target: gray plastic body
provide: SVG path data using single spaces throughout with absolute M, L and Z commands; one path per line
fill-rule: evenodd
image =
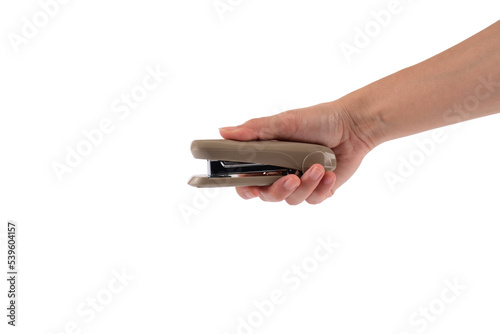
M 248 163 L 255 163 L 275 166 L 304 172 L 314 164 L 322 164 L 326 171 L 333 171 L 336 167 L 336 159 L 332 150 L 325 146 L 314 144 L 293 142 L 277 141 L 251 141 L 215 140 L 195 140 L 191 146 L 191 151 L 194 157 L 200 159 L 243 162 Z M 236 177 L 223 177 L 193 176 L 187 184 L 197 187 L 222 187 L 245 186 L 262 186 L 269 185 L 285 175 L 271 175 L 245 176 Z

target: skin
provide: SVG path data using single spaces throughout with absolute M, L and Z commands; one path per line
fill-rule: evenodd
M 268 187 L 238 187 L 236 192 L 244 199 L 259 197 L 263 200 L 272 202 L 285 201 L 292 206 L 304 202 L 317 204 L 332 196 L 338 188 L 352 176 L 367 153 L 383 142 L 428 130 L 500 112 L 500 20 L 492 25 L 457 45 L 431 58 L 372 83 L 337 100 L 306 108 L 291 110 L 272 116 L 252 119 L 239 126 L 219 128 L 222 138 L 244 141 L 253 140 L 281 140 L 314 143 L 330 147 L 337 156 L 337 170 L 326 173 L 321 165 L 314 165 L 300 178 L 294 175 L 285 176 Z

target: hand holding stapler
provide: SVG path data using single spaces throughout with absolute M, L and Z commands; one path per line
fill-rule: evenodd
M 188 184 L 195 187 L 229 187 L 252 186 L 265 186 L 270 185 L 285 175 L 294 174 L 300 176 L 314 164 L 321 164 L 328 171 L 333 171 L 336 167 L 336 157 L 331 149 L 321 145 L 295 142 L 277 141 L 237 141 L 220 139 L 222 140 L 196 140 L 192 142 L 191 151 L 194 157 L 198 159 L 206 159 L 208 163 L 208 175 L 196 175 L 189 180 Z

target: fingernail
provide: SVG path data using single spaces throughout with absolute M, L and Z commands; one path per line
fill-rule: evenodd
M 285 189 L 289 191 L 293 190 L 298 187 L 299 183 L 299 181 L 295 178 L 291 178 L 286 181 L 285 181 L 284 185 Z
M 236 126 L 233 126 L 229 127 L 223 127 L 219 128 L 219 130 L 228 131 L 234 131 L 238 128 Z
M 327 174 L 324 179 L 324 183 L 327 185 L 332 185 L 334 181 L 334 177 L 330 174 Z
M 250 189 L 250 193 L 251 193 L 253 197 L 258 197 L 260 195 L 260 191 L 257 189 L 252 189 L 251 191 Z
M 309 175 L 310 175 L 310 178 L 314 181 L 316 181 L 321 177 L 322 173 L 321 169 L 317 167 L 314 167 L 311 171 Z

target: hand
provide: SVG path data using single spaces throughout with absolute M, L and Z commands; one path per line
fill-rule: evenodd
M 236 188 L 238 194 L 245 199 L 259 197 L 263 200 L 273 202 L 285 200 L 289 205 L 296 205 L 304 201 L 310 204 L 317 204 L 332 196 L 338 187 L 348 180 L 358 167 L 364 157 L 374 146 L 369 134 L 370 127 L 359 112 L 354 117 L 340 101 L 335 101 L 306 108 L 287 111 L 274 116 L 252 119 L 239 126 L 220 128 L 220 133 L 223 138 L 242 141 L 257 140 L 281 140 L 320 144 L 332 148 L 337 158 L 337 167 L 335 172 L 326 172 L 321 164 L 314 165 L 303 174 L 301 178 L 295 175 L 288 175 L 281 178 L 272 185 L 260 187 L 254 186 Z

